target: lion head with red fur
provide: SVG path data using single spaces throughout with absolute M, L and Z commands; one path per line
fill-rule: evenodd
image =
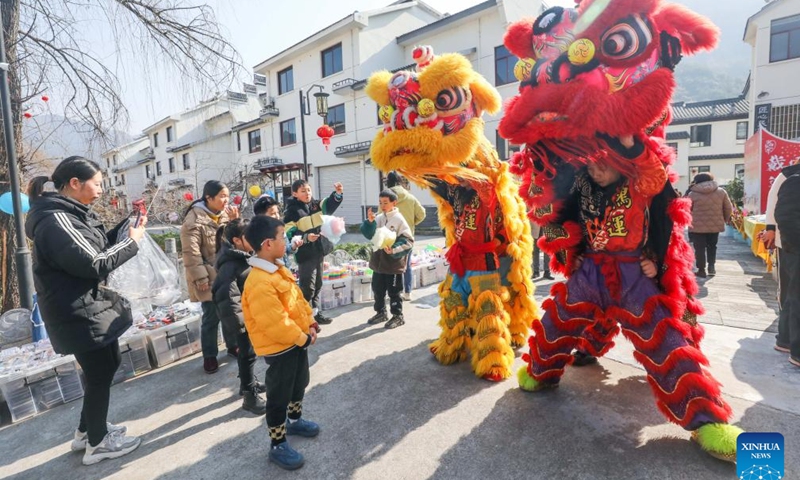
M 623 137 L 650 132 L 668 123 L 670 102 L 675 85 L 673 69 L 682 56 L 714 48 L 720 32 L 709 20 L 681 6 L 656 0 L 582 0 L 576 9 L 550 8 L 535 19 L 522 20 L 510 26 L 504 40 L 506 47 L 520 59 L 514 71 L 520 82 L 519 95 L 508 101 L 500 127 L 500 134 L 515 143 L 532 144 L 544 139 L 564 139 L 591 136 L 598 132 L 615 137 Z

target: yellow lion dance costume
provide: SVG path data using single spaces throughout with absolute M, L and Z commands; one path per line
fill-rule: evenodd
M 446 280 L 440 286 L 441 335 L 429 348 L 440 363 L 447 365 L 467 359 L 468 351 L 472 353 L 472 369 L 478 376 L 495 382 L 510 377 L 515 348 L 524 346 L 529 326 L 539 318 L 531 280 L 532 240 L 524 203 L 518 194 L 518 186 L 484 134 L 483 112 L 495 113 L 500 109 L 501 99 L 496 90 L 474 70 L 466 58 L 458 54 L 433 55 L 431 47 L 417 47 L 413 52 L 417 71 L 377 72 L 371 76 L 366 87 L 367 94 L 381 106 L 379 114 L 385 125 L 371 145 L 372 164 L 384 172 L 396 170 L 423 188 L 430 188 L 438 204 L 440 225 L 445 229 L 450 265 Z

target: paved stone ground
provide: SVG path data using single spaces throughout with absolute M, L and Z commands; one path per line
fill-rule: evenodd
M 290 440 L 307 458 L 306 466 L 298 472 L 284 472 L 267 462 L 268 437 L 262 419 L 240 410 L 235 363 L 226 357 L 218 374 L 204 375 L 198 356 L 112 387 L 111 421 L 124 423 L 144 444 L 131 455 L 89 467 L 80 466 L 80 455 L 69 452 L 69 441 L 79 415 L 80 402 L 74 402 L 0 430 L 0 478 L 29 479 L 159 479 L 286 478 L 425 479 L 429 478 L 726 479 L 736 475 L 734 467 L 707 456 L 688 440 L 688 432 L 666 422 L 655 407 L 643 373 L 631 356 L 631 346 L 623 339 L 597 366 L 568 369 L 559 390 L 532 395 L 519 390 L 514 379 L 495 384 L 474 378 L 467 363 L 444 367 L 433 361 L 426 345 L 438 335 L 435 286 L 416 291 L 414 300 L 405 306 L 407 325 L 391 331 L 364 324 L 372 312 L 369 303 L 339 308 L 334 324 L 325 326 L 318 343 L 310 349 L 311 382 L 306 395 L 305 415 L 323 425 L 319 438 Z M 743 245 L 722 238 L 717 277 L 704 282 L 707 306 L 705 352 L 735 414 L 734 421 L 749 431 L 780 431 L 786 438 L 786 478 L 800 477 L 800 402 L 800 371 L 789 365 L 786 356 L 773 351 L 774 334 L 764 331 L 775 321 L 770 278 Z M 538 284 L 537 296 L 545 295 L 552 282 Z

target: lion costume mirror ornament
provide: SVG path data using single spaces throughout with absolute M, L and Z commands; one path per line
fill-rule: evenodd
M 446 280 L 439 286 L 441 336 L 429 346 L 439 363 L 447 365 L 466 360 L 470 352 L 474 374 L 487 380 L 498 381 L 510 377 L 515 348 L 523 347 L 529 326 L 538 318 L 531 279 L 532 241 L 524 203 L 517 193 L 519 185 L 510 175 L 508 164 L 500 160 L 484 133 L 483 112 L 494 113 L 500 109 L 501 99 L 496 90 L 474 70 L 466 58 L 458 54 L 435 55 L 430 47 L 416 47 L 413 52 L 416 71 L 378 72 L 369 77 L 366 93 L 380 105 L 379 114 L 384 126 L 371 144 L 372 165 L 385 172 L 396 170 L 421 187 L 430 189 L 438 205 L 440 225 L 445 229 L 448 251 L 446 257 L 450 264 Z
M 526 147 L 512 158 L 512 171 L 524 178 L 521 193 L 545 236 L 539 244 L 552 258 L 551 267 L 569 278 L 552 288 L 552 297 L 544 302 L 542 322 L 534 322 L 525 366 L 517 375 L 524 390 L 535 391 L 557 387 L 566 366 L 578 359 L 605 355 L 620 332 L 635 346 L 634 357 L 643 365 L 659 410 L 671 421 L 692 432 L 692 437 L 709 454 L 733 462 L 739 428 L 727 424 L 732 414 L 730 406 L 723 400 L 719 384 L 706 369 L 709 361 L 698 348 L 704 332 L 696 320 L 703 308 L 695 296 L 699 290 L 692 272 L 692 252 L 682 233 L 691 220 L 691 203 L 678 197 L 668 178 L 678 179 L 669 169 L 675 154 L 664 142 L 665 128 L 670 120 L 670 103 L 675 84 L 673 70 L 682 57 L 716 46 L 719 30 L 707 19 L 679 5 L 653 0 L 582 0 L 575 9 L 551 8 L 537 17 L 512 24 L 505 34 L 504 45 L 520 59 L 514 71 L 520 81 L 519 94 L 508 101 L 500 127 L 501 136 Z

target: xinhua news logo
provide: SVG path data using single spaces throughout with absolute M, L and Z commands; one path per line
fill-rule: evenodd
M 747 432 L 739 435 L 737 439 L 737 477 L 741 480 L 782 480 L 784 469 L 784 438 L 782 434 L 774 432 Z

